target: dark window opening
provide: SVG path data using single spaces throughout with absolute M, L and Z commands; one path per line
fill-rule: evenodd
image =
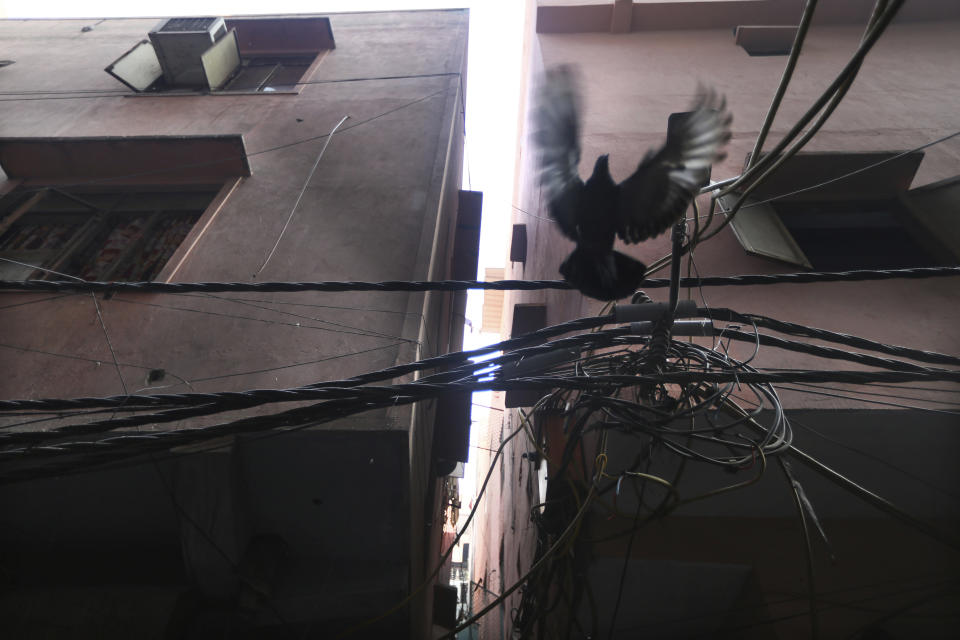
M 0 261 L 0 279 L 62 279 L 52 271 L 88 280 L 135 281 L 153 280 L 163 268 L 218 192 L 218 188 L 208 187 L 160 191 L 153 187 L 148 190 L 132 189 L 90 192 L 49 188 L 39 196 L 14 192 L 0 202 L 0 256 L 16 262 Z
M 235 92 L 288 92 L 295 91 L 317 56 L 283 57 L 278 56 L 241 58 L 240 65 L 221 89 L 213 89 L 214 93 Z M 176 93 L 193 94 L 197 88 L 171 85 L 161 76 L 144 92 L 149 93 Z
M 547 326 L 547 310 L 545 305 L 537 304 L 516 304 L 514 307 L 511 331 L 511 337 L 515 338 L 538 330 Z M 529 407 L 535 405 L 544 393 L 537 389 L 531 390 L 514 389 L 505 391 L 505 408 Z M 541 340 L 533 344 L 539 344 L 545 341 Z
M 926 247 L 926 240 L 908 223 L 907 214 L 896 200 L 877 202 L 845 202 L 823 203 L 784 202 L 773 204 L 778 216 L 808 259 L 814 269 L 822 270 L 885 269 L 936 266 L 941 263 Z
M 241 66 L 234 77 L 225 87 L 224 91 L 252 91 L 263 92 L 286 91 L 294 90 L 312 63 L 316 56 L 295 56 L 293 57 L 259 57 L 242 59 Z
M 789 54 L 798 29 L 796 25 L 739 25 L 734 30 L 735 42 L 751 56 L 781 56 Z
M 510 249 L 510 262 L 516 262 L 525 263 L 527 256 L 527 232 L 525 224 L 514 224 L 512 230 L 512 235 Z

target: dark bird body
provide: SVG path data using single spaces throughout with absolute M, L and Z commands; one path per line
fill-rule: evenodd
M 540 88 L 536 109 L 536 141 L 541 150 L 541 183 L 546 193 L 550 215 L 564 235 L 576 242 L 576 247 L 560 266 L 561 275 L 584 294 L 602 300 L 616 300 L 632 294 L 643 279 L 646 269 L 643 263 L 612 249 L 617 236 L 627 243 L 637 243 L 660 234 L 680 219 L 699 190 L 708 181 L 711 164 L 722 157 L 721 147 L 728 140 L 731 118 L 725 109 L 725 102 L 710 91 L 700 91 L 690 113 L 677 115 L 668 129 L 667 141 L 660 149 L 648 151 L 635 172 L 621 183 L 615 182 L 609 171 L 607 154 L 599 156 L 590 177 L 584 183 L 577 172 L 580 158 L 579 133 L 579 99 L 573 69 L 564 66 L 548 71 Z

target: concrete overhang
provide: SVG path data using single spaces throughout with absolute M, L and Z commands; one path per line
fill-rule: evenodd
M 793 25 L 799 20 L 802 6 L 793 0 L 634 0 L 630 11 L 625 11 L 630 1 L 564 0 L 538 0 L 536 28 L 537 33 L 621 32 L 631 31 L 735 28 L 739 25 L 772 24 Z M 863 24 L 873 10 L 874 0 L 848 0 L 841 3 L 826 3 L 819 5 L 814 18 L 814 24 Z M 960 3 L 943 2 L 939 0 L 912 0 L 900 10 L 896 21 L 904 22 L 950 20 L 960 19 Z
M 213 184 L 232 178 L 251 175 L 242 135 L 207 136 L 59 137 L 0 138 L 0 166 L 9 178 L 20 179 L 27 183 L 66 183 L 94 181 L 112 184 Z
M 236 29 L 240 54 L 244 56 L 285 55 L 309 55 L 336 48 L 329 17 L 246 17 L 244 18 L 227 18 L 225 22 L 227 29 Z

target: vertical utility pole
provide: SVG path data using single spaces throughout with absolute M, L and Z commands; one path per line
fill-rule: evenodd
M 686 225 L 685 220 L 681 219 L 674 226 L 672 230 L 672 253 L 670 279 L 668 321 L 672 325 L 673 318 L 677 308 L 679 296 L 679 291 L 680 271 L 682 255 L 682 246 L 686 231 Z

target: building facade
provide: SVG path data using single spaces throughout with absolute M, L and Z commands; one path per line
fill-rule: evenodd
M 757 207 L 743 209 L 733 225 L 696 248 L 682 275 L 715 276 L 958 264 L 957 181 L 960 152 L 956 116 L 959 13 L 950 3 L 910 2 L 867 57 L 853 86 L 826 124 L 797 157 L 753 194 Z M 725 94 L 734 120 L 726 159 L 712 167 L 717 182 L 741 174 L 784 68 L 804 3 L 770 2 L 529 2 L 523 134 L 518 142 L 513 239 L 506 278 L 553 279 L 573 245 L 551 222 L 539 183 L 531 112 L 539 73 L 560 63 L 578 66 L 582 83 L 581 175 L 586 179 L 597 156 L 608 152 L 614 180 L 626 179 L 649 148 L 663 143 L 669 114 L 688 110 L 699 80 Z M 627 536 L 632 521 L 597 507 L 581 524 L 587 542 L 573 551 L 575 574 L 553 584 L 552 633 L 571 633 L 573 637 L 731 637 L 792 638 L 809 636 L 808 579 L 794 501 L 780 471 L 771 459 L 761 480 L 741 490 L 690 503 Z M 957 499 L 955 384 L 892 388 L 784 385 L 779 398 L 791 422 L 797 447 L 941 531 L 955 532 L 960 509 Z M 794 470 L 830 537 L 835 563 L 814 539 L 814 567 L 820 637 L 844 637 L 867 630 L 879 637 L 950 637 L 953 623 L 943 618 L 956 603 L 955 591 L 919 608 L 926 577 L 950 579 L 958 573 L 956 546 L 933 540 L 793 460 Z M 955 317 L 960 300 L 956 278 L 922 280 L 703 288 L 680 292 L 701 306 L 725 308 L 947 354 L 960 353 Z M 509 495 L 492 505 L 486 534 L 478 536 L 475 580 L 487 578 L 487 603 L 528 572 L 535 557 L 536 505 L 551 500 L 550 490 L 537 496 L 537 469 L 527 461 L 532 444 L 522 435 L 507 445 L 502 482 L 489 488 Z M 834 79 L 858 45 L 874 3 L 821 3 L 765 148 L 770 149 Z M 501 328 L 506 336 L 600 313 L 604 305 L 572 291 L 507 292 Z M 762 347 L 751 365 L 789 370 L 847 368 L 806 354 Z M 694 495 L 742 479 L 691 461 L 684 472 L 680 495 Z M 494 638 L 517 621 L 524 600 L 519 591 L 481 625 Z M 670 233 L 641 244 L 615 247 L 649 264 L 670 253 Z M 611 435 L 607 470 L 625 468 L 643 451 Z M 519 429 L 523 419 L 507 399 L 500 435 Z M 882 161 L 876 168 L 814 190 L 807 188 Z M 752 356 L 754 344 L 731 344 L 729 353 L 742 361 Z M 629 515 L 636 498 L 619 492 L 621 509 Z M 549 452 L 564 448 L 562 436 L 545 444 Z M 515 504 L 516 522 L 496 504 Z M 656 301 L 666 301 L 666 289 L 646 291 Z M 565 616 L 578 589 L 582 592 L 573 616 Z M 629 571 L 621 578 L 625 555 L 630 554 Z M 609 626 L 619 600 L 615 629 Z
M 461 191 L 468 12 L 448 11 L 212 18 L 2 21 L 0 140 L 0 278 L 187 282 L 274 282 L 475 279 L 481 194 Z M 433 403 L 394 406 L 284 432 L 264 432 L 255 418 L 306 405 L 300 401 L 137 427 L 137 435 L 192 429 L 248 418 L 251 432 L 98 467 L 87 457 L 7 457 L 0 497 L 3 507 L 4 623 L 12 637 L 206 637 L 219 632 L 327 637 L 365 623 L 355 636 L 429 637 L 433 591 L 416 591 L 439 561 L 442 479 L 465 454 L 469 418 Z M 4 291 L 0 317 L 3 371 L 0 396 L 12 399 L 285 389 L 351 377 L 461 348 L 464 294 L 404 292 L 50 295 Z M 5 434 L 58 427 L 76 417 L 54 415 L 46 423 L 5 416 Z M 376 616 L 407 599 L 398 612 L 381 620 Z

